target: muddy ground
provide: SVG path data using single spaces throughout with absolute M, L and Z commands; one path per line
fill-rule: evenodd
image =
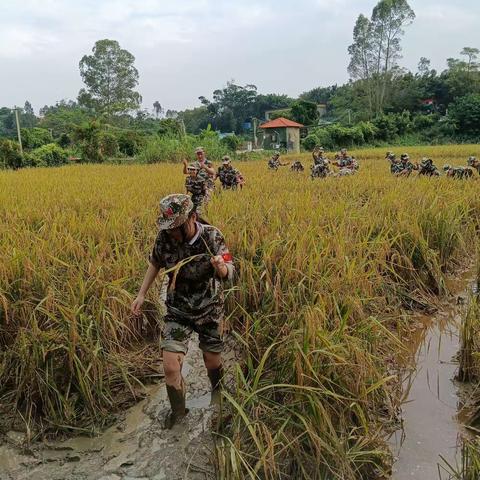
M 190 412 L 184 422 L 170 430 L 164 430 L 163 424 L 168 408 L 168 401 L 163 383 L 150 387 L 146 398 L 130 409 L 111 427 L 97 437 L 75 437 L 62 442 L 38 443 L 28 446 L 24 444 L 24 434 L 12 431 L 4 435 L 0 447 L 0 480 L 22 480 L 26 479 L 45 480 L 128 480 L 132 479 L 153 480 L 203 480 L 216 478 L 213 453 L 214 441 L 211 428 L 218 411 L 218 406 L 210 406 L 210 386 L 197 341 L 192 341 L 183 369 L 188 389 L 187 402 Z M 227 351 L 224 357 L 226 367 L 230 370 L 238 357 L 233 348 L 233 341 L 229 341 Z

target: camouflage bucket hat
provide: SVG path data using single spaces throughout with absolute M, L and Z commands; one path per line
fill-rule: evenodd
M 193 170 L 198 171 L 199 169 L 198 165 L 194 163 L 192 163 L 187 166 L 187 170 Z
M 229 164 L 231 161 L 230 157 L 226 155 L 222 157 L 222 160 L 223 164 Z
M 160 202 L 160 214 L 157 220 L 157 224 L 161 230 L 167 230 L 179 227 L 186 222 L 190 213 L 193 211 L 194 206 L 190 196 L 183 194 L 172 194 L 163 198 Z

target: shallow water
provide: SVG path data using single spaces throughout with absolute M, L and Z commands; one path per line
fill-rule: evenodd
M 398 458 L 393 467 L 393 480 L 415 479 L 430 480 L 449 479 L 444 468 L 446 462 L 453 466 L 461 462 L 461 440 L 468 433 L 462 424 L 462 405 L 459 395 L 462 385 L 454 381 L 458 365 L 455 358 L 460 348 L 459 330 L 472 282 L 473 272 L 469 271 L 460 277 L 449 282 L 448 287 L 453 295 L 448 305 L 443 305 L 438 313 L 432 316 L 420 316 L 421 326 L 411 340 L 409 350 L 415 357 L 415 370 L 405 373 L 404 382 L 404 402 L 402 406 L 402 429 L 396 432 L 390 440 L 394 454 Z
M 9 431 L 9 442 L 0 446 L 0 480 L 124 480 L 133 478 L 159 480 L 179 479 L 200 480 L 215 478 L 215 467 L 212 461 L 214 445 L 211 429 L 218 407 L 210 404 L 210 386 L 197 342 L 193 341 L 183 367 L 183 372 L 187 385 L 187 406 L 191 409 L 185 420 L 171 430 L 164 430 L 162 425 L 169 408 L 167 396 L 163 383 L 148 387 L 146 398 L 129 409 L 119 421 L 96 437 L 77 436 L 64 441 L 48 442 L 38 442 L 32 445 L 28 453 L 23 451 L 24 435 Z M 235 363 L 238 355 L 233 348 L 228 348 L 223 358 L 227 369 Z M 228 345 L 234 347 L 232 338 Z

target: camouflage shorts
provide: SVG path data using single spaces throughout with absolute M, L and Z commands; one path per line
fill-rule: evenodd
M 212 321 L 199 325 L 194 323 L 190 324 L 180 322 L 173 316 L 167 314 L 164 320 L 164 326 L 162 330 L 162 341 L 159 348 L 171 352 L 187 354 L 188 348 L 188 342 L 193 332 L 197 333 L 199 337 L 199 346 L 201 350 L 205 352 L 220 353 L 223 351 L 223 340 L 221 323 L 221 318 L 212 318 Z

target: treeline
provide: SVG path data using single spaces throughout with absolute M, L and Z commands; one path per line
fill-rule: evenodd
M 309 149 L 318 144 L 331 148 L 389 143 L 426 143 L 475 142 L 480 141 L 480 83 L 479 48 L 465 47 L 460 53 L 460 58 L 447 58 L 445 70 L 437 72 L 426 58 L 421 58 L 416 72 L 407 71 L 397 64 L 401 54 L 401 39 L 406 28 L 416 17 L 406 0 L 379 0 L 370 17 L 360 14 L 354 27 L 352 45 L 348 48 L 350 80 L 347 84 L 313 88 L 294 99 L 284 94 L 262 94 L 253 83 L 242 86 L 229 81 L 223 88 L 214 90 L 211 96 L 199 96 L 199 107 L 182 111 L 165 110 L 157 99 L 151 109 L 141 109 L 141 96 L 136 90 L 140 74 L 134 66 L 135 57 L 114 40 L 104 39 L 96 42 L 90 55 L 83 56 L 79 64 L 80 74 L 85 85 L 79 92 L 76 101 L 61 101 L 54 105 L 41 108 L 37 117 L 29 101 L 17 111 L 23 139 L 23 153 L 17 139 L 15 112 L 9 108 L 0 108 L 0 167 L 43 166 L 59 165 L 71 161 L 99 162 L 108 161 L 176 161 L 189 154 L 194 146 L 209 141 L 209 157 L 214 159 L 227 152 L 235 152 L 241 143 L 253 140 L 253 132 L 265 117 L 265 112 L 273 109 L 269 118 L 284 116 L 305 125 L 303 147 Z M 214 131 L 229 133 L 222 140 Z

